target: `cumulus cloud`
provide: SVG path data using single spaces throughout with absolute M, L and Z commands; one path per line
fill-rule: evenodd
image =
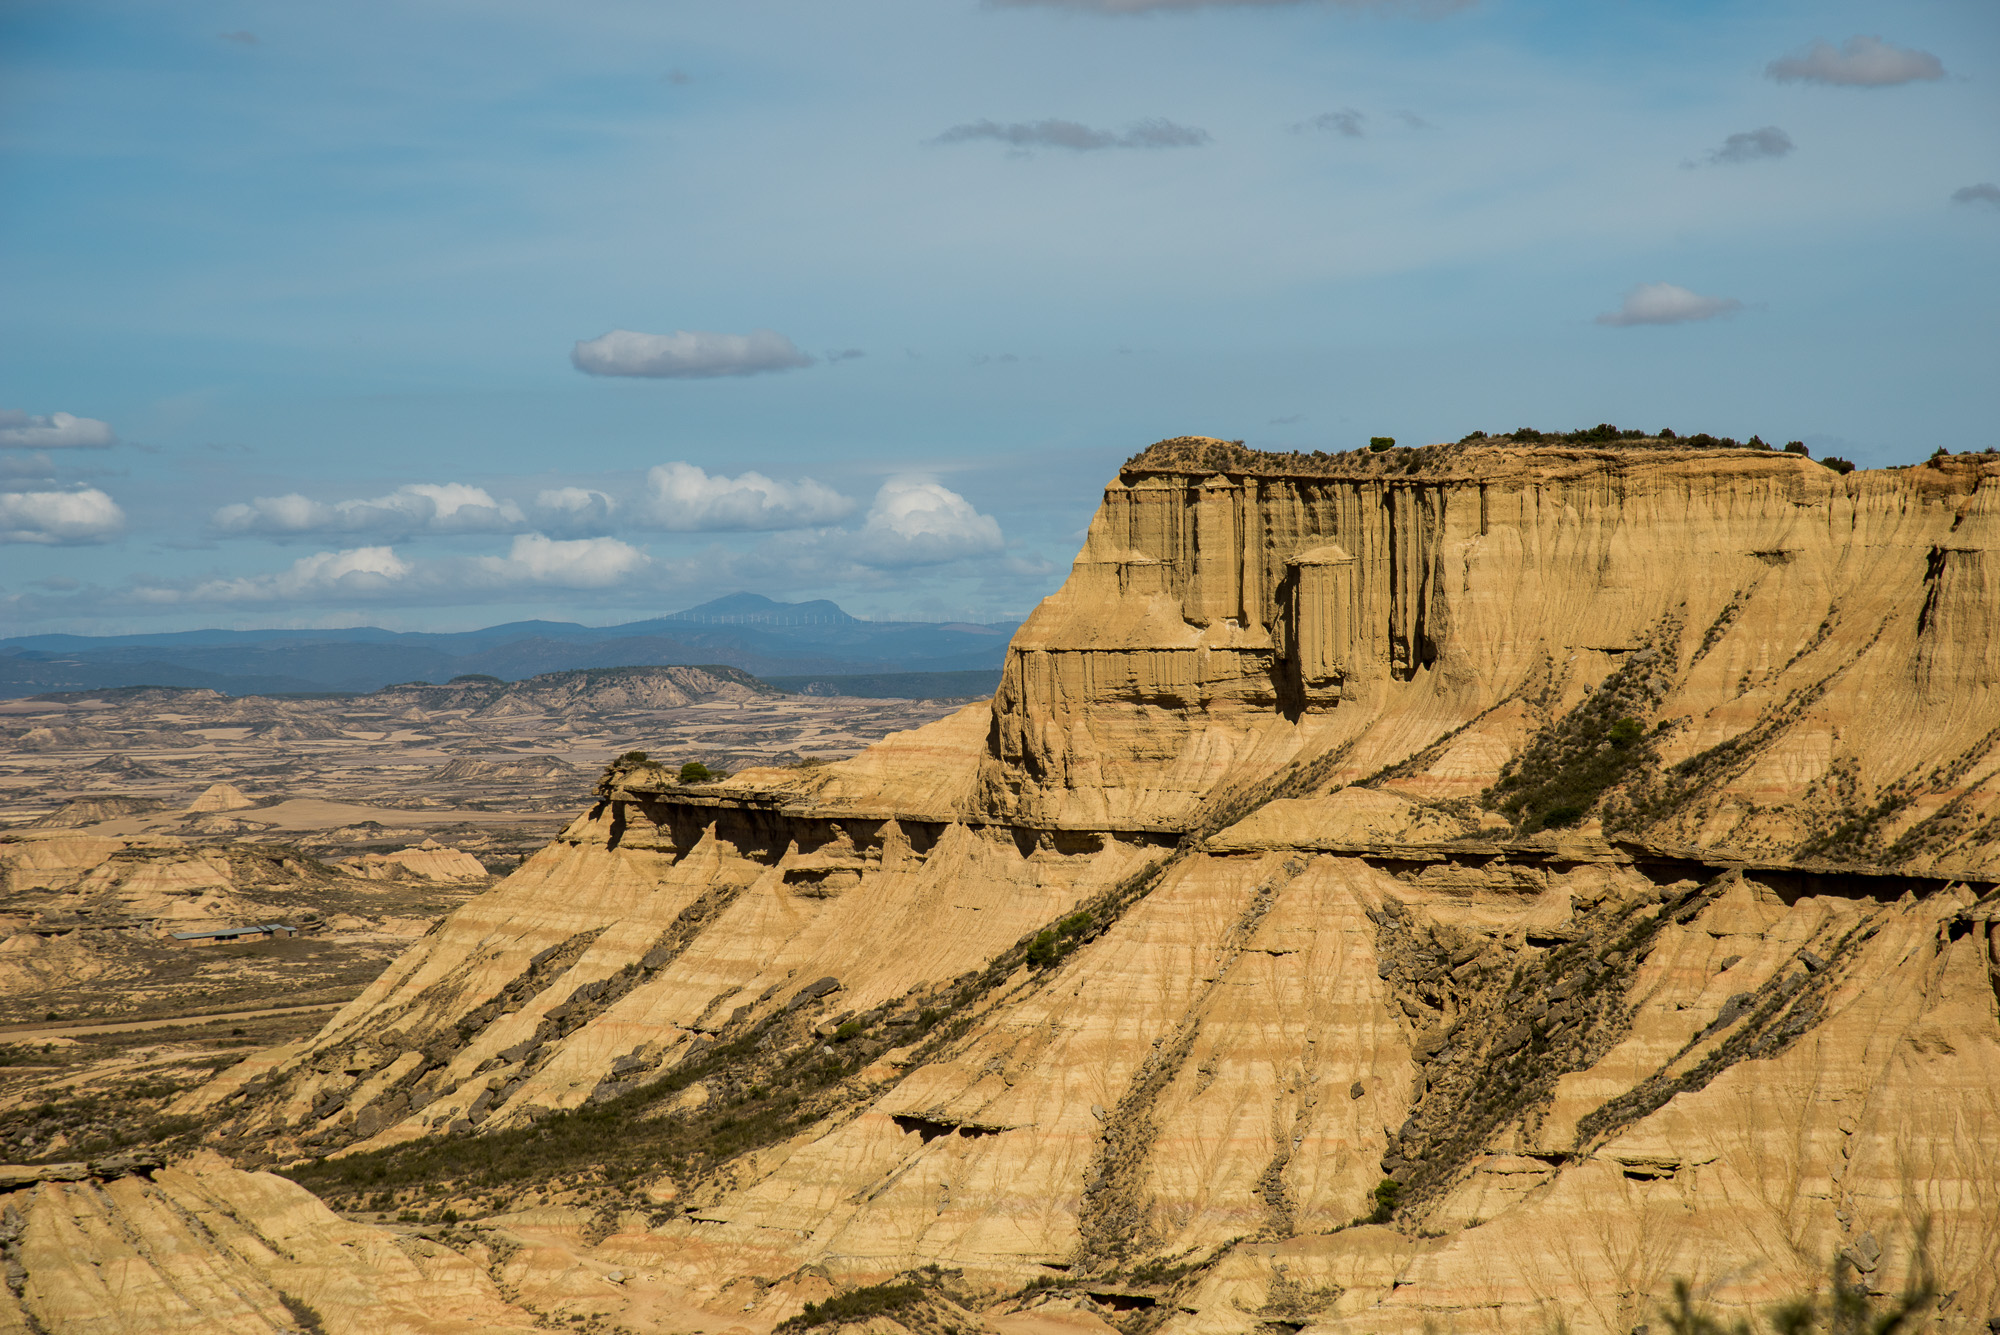
M 1097 129 L 1072 121 L 1051 118 L 1035 122 L 1000 123 L 988 119 L 956 125 L 935 136 L 934 143 L 947 144 L 989 139 L 1022 149 L 1051 148 L 1088 151 L 1118 148 L 1147 149 L 1203 146 L 1212 140 L 1206 130 L 1179 125 L 1164 119 L 1154 118 L 1137 122 L 1122 133 Z
M 782 334 L 763 328 L 746 335 L 684 330 L 662 335 L 618 329 L 592 340 L 576 342 L 570 358 L 577 369 L 591 375 L 663 378 L 706 378 L 749 375 L 809 366 L 814 361 Z
M 605 537 L 558 541 L 537 533 L 516 536 L 507 557 L 477 557 L 477 570 L 508 585 L 526 584 L 574 588 L 603 588 L 615 585 L 649 564 L 651 559 L 637 548 L 616 539 Z
M 708 474 L 700 467 L 680 461 L 656 466 L 648 473 L 648 489 L 633 516 L 670 531 L 739 530 L 768 530 L 816 527 L 834 523 L 852 513 L 856 502 L 809 478 L 783 483 L 751 470 L 735 477 Z
M 606 492 L 575 486 L 541 490 L 536 497 L 535 509 L 540 528 L 568 535 L 587 535 L 603 533 L 610 525 L 617 505 L 614 499 Z
M 2000 184 L 1985 182 L 1962 187 L 1952 193 L 1953 204 L 1970 205 L 1982 204 L 2000 208 Z
M 1783 157 L 1794 150 L 1795 145 L 1787 133 L 1775 125 L 1728 135 L 1721 148 L 1713 151 L 1707 156 L 1711 164 L 1731 164 Z
M 118 443 L 116 435 L 107 423 L 60 412 L 44 416 L 33 416 L 18 410 L 0 410 L 0 448 L 108 448 Z
M 414 568 L 387 546 L 372 546 L 338 551 L 322 551 L 298 559 L 286 570 L 273 574 L 203 581 L 189 590 L 150 588 L 141 590 L 141 597 L 153 602 L 259 602 L 372 596 L 399 588 L 409 580 Z
M 1896 47 L 1877 36 L 1855 35 L 1836 48 L 1825 40 L 1816 40 L 1798 53 L 1770 62 L 1765 71 L 1775 81 L 1870 87 L 1897 85 L 1914 81 L 1943 79 L 1945 71 L 1938 57 L 1928 52 Z
M 26 543 L 46 545 L 75 545 L 102 542 L 124 531 L 125 514 L 111 497 L 99 489 L 85 488 L 76 490 L 0 492 L 0 543 Z
M 1354 108 L 1344 108 L 1337 111 L 1327 112 L 1298 123 L 1291 127 L 1294 132 L 1317 131 L 1333 131 L 1348 137 L 1364 137 L 1367 116 Z
M 382 497 L 325 503 L 294 493 L 220 507 L 211 518 L 212 527 L 224 534 L 286 537 L 330 533 L 365 533 L 394 538 L 419 533 L 509 532 L 523 525 L 526 517 L 513 501 L 496 501 L 484 488 L 447 483 L 405 485 Z
M 890 567 L 934 564 L 999 552 L 1005 544 L 997 521 L 978 512 L 965 498 L 932 478 L 910 475 L 889 478 L 879 490 L 852 547 L 854 558 L 871 566 Z
M 515 537 L 507 554 L 413 562 L 386 545 L 316 552 L 275 573 L 200 581 L 189 585 L 142 586 L 133 593 L 140 602 L 153 604 L 460 600 L 480 593 L 532 588 L 601 589 L 621 584 L 652 564 L 648 554 L 624 542 L 604 537 L 564 540 L 530 532 Z
M 1662 282 L 1639 285 L 1628 292 L 1619 310 L 1596 316 L 1596 323 L 1615 326 L 1651 324 L 1671 324 L 1707 320 L 1730 314 L 1742 308 L 1742 302 L 1733 298 L 1704 296 L 1674 284 Z

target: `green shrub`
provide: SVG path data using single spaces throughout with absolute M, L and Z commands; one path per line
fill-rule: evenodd
M 819 1327 L 865 1322 L 876 1317 L 888 1317 L 905 1312 L 925 1301 L 935 1286 L 934 1276 L 914 1274 L 887 1283 L 864 1287 L 837 1294 L 819 1303 L 808 1302 L 802 1312 L 776 1327 L 778 1332 L 797 1332 Z
M 1025 960 L 1029 967 L 1038 969 L 1048 967 L 1058 962 L 1082 943 L 1082 939 L 1094 924 L 1094 918 L 1087 909 L 1063 918 L 1056 925 L 1037 934 L 1028 947 Z
M 1783 448 L 1784 452 L 1810 457 L 1810 452 L 1803 441 L 1794 440 L 1786 443 Z
M 635 764 L 648 762 L 648 752 L 641 750 L 632 750 L 622 754 L 619 758 L 620 763 Z
M 1401 1183 L 1391 1178 L 1384 1178 L 1373 1191 L 1374 1207 L 1366 1222 L 1373 1224 L 1387 1223 L 1392 1219 L 1398 1206 L 1402 1189 Z
M 683 784 L 697 784 L 711 781 L 716 776 L 700 761 L 690 761 L 682 765 L 678 773 L 678 781 Z
M 1852 462 L 1837 456 L 1828 456 L 1820 461 L 1826 467 L 1840 474 L 1852 473 L 1856 467 Z
M 1371 437 L 1368 448 L 1372 452 L 1378 453 L 1385 452 L 1394 447 L 1395 441 L 1394 437 L 1379 436 Z
M 837 1027 L 833 1036 L 833 1040 L 838 1043 L 843 1043 L 861 1035 L 865 1030 L 866 1026 L 858 1019 L 846 1021 Z
M 1642 723 L 1628 716 L 1612 716 L 1608 711 L 1619 703 L 1613 691 L 1596 692 L 1553 729 L 1545 731 L 1503 769 L 1499 782 L 1488 792 L 1488 803 L 1517 820 L 1523 833 L 1572 825 L 1583 819 L 1606 790 L 1628 777 L 1651 753 Z

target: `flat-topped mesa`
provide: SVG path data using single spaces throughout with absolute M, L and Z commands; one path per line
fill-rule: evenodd
M 1896 722 L 1956 756 L 2000 719 L 1987 704 L 1997 673 L 1983 618 L 2000 456 L 1943 456 L 1917 468 L 1838 473 L 1798 454 L 1660 440 L 1525 446 L 1505 439 L 1347 455 L 1269 455 L 1209 438 L 1175 438 L 1134 456 L 1109 486 L 1069 578 L 1016 633 L 997 696 L 976 799 L 986 816 L 1065 826 L 1186 823 L 1212 795 L 1263 779 L 1299 757 L 1346 747 L 1339 774 L 1353 779 L 1405 761 L 1458 728 L 1474 733 L 1412 778 L 1424 797 L 1476 796 L 1532 735 L 1643 649 L 1662 657 L 1645 723 L 1685 717 L 1659 744 L 1663 760 L 1682 761 L 1759 722 L 1788 691 L 1808 690 L 1816 706 L 1778 731 L 1817 738 L 1817 764 L 1792 764 L 1786 798 L 1799 801 L 1842 752 L 1863 751 L 1862 771 L 1899 775 L 1922 754 L 1880 728 L 1883 702 L 1954 701 L 1953 715 L 1979 724 L 1965 737 L 1935 714 Z

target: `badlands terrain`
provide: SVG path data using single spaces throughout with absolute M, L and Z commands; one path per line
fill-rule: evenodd
M 675 749 L 615 760 L 550 842 L 440 919 L 313 1032 L 268 1045 L 245 1024 L 243 1058 L 171 1096 L 117 1157 L 23 1153 L 0 1217 L 9 1277 L 0 1330 L 656 1331 L 687 1335 L 835 1329 L 1022 1335 L 1700 1330 L 1673 1294 L 1721 1320 L 1755 1322 L 1801 1297 L 1909 1314 L 1914 1328 L 1983 1332 L 2000 1312 L 2000 1050 L 1994 920 L 2000 874 L 2000 663 L 1992 634 L 2000 456 L 1940 454 L 1918 467 L 1840 473 L 1795 453 L 1599 430 L 1570 439 L 1494 439 L 1355 455 L 1268 455 L 1200 437 L 1155 444 L 1112 480 L 1068 581 L 1014 635 L 999 692 L 831 764 L 745 764 L 723 783 L 681 784 Z
M 753 762 L 804 763 L 851 754 L 886 732 L 947 713 L 949 703 L 804 698 L 776 693 L 738 670 L 665 667 L 564 672 L 507 685 L 487 677 L 395 687 L 362 696 L 232 699 L 208 690 L 118 689 L 0 702 L 0 1147 L 0 1163 L 118 1154 L 138 1145 L 188 1140 L 195 1126 L 164 1112 L 176 1094 L 257 1049 L 309 1036 L 424 932 L 547 842 L 614 754 L 641 748 L 726 769 Z M 195 946 L 175 935 L 272 924 L 296 931 Z

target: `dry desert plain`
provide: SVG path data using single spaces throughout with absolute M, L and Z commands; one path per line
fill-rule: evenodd
M 229 698 L 207 690 L 125 688 L 0 702 L 0 1107 L 0 1161 L 114 1155 L 155 1137 L 172 1096 L 256 1049 L 308 1036 L 440 918 L 504 876 L 558 831 L 611 757 L 637 748 L 726 770 L 752 763 L 811 763 L 849 755 L 891 730 L 923 724 L 952 704 L 776 694 L 735 670 L 660 667 L 563 672 L 508 685 L 487 678 L 322 698 Z M 205 944 L 175 939 L 181 934 L 280 924 L 297 930 Z

